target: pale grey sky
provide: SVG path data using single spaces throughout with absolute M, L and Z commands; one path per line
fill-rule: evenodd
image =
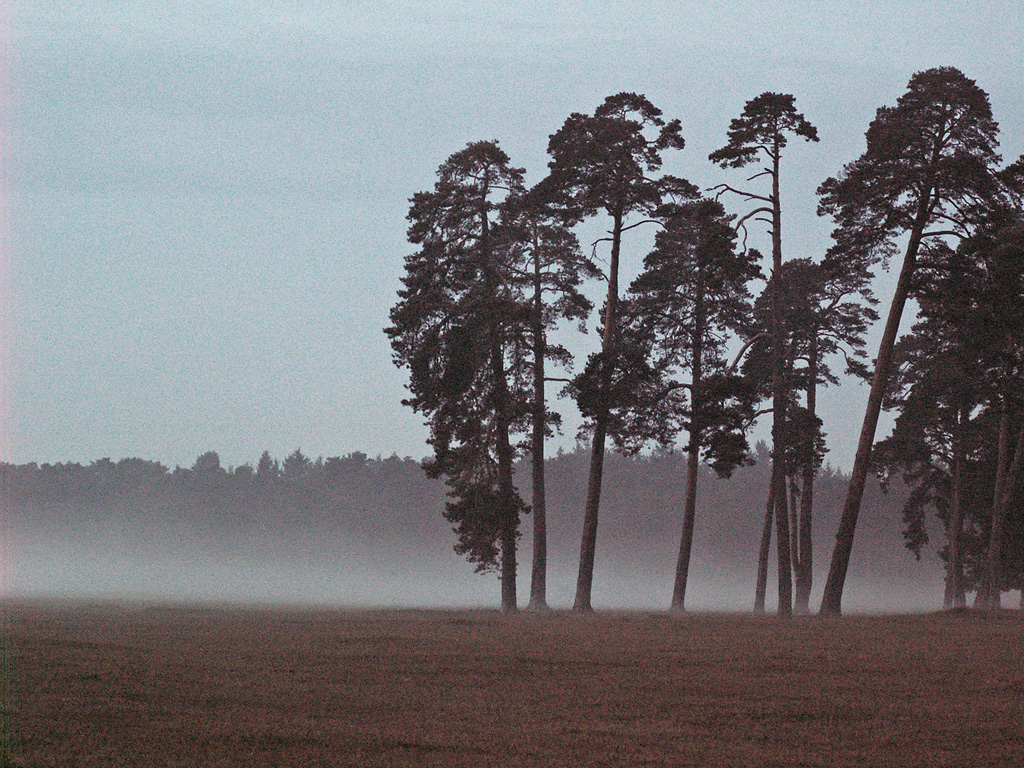
M 436 166 L 470 141 L 496 138 L 534 182 L 545 172 L 547 139 L 572 111 L 592 111 L 609 93 L 643 92 L 670 117 L 681 117 L 688 145 L 670 169 L 706 186 L 725 177 L 706 160 L 746 101 L 765 90 L 789 92 L 822 135 L 818 145 L 792 144 L 785 171 L 786 258 L 820 256 L 828 244 L 829 223 L 815 219 L 815 187 L 862 151 L 864 132 L 877 107 L 894 103 L 915 71 L 941 65 L 958 66 L 991 95 L 1008 160 L 1024 152 L 1024 8 L 1017 2 L 535 2 L 419 2 L 15 0 L 6 7 L 11 30 L 10 115 L 13 130 L 4 200 L 11 212 L 6 284 L 8 366 L 4 459 L 22 462 L 137 456 L 190 466 L 200 452 L 216 449 L 226 464 L 254 462 L 265 448 L 280 457 L 298 447 L 311 456 L 350 453 L 426 455 L 421 419 L 401 405 L 404 377 L 392 364 L 383 328 L 402 274 L 408 197 L 433 185 Z M 826 399 L 824 414 L 837 465 L 849 466 L 866 388 L 849 386 Z M 624 263 L 627 281 L 643 261 L 642 237 L 629 244 Z M 572 445 L 572 428 L 555 444 Z

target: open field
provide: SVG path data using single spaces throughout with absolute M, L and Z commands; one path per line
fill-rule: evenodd
M 968 612 L 896 617 L 777 620 L 737 615 L 695 615 L 678 618 L 658 614 L 605 613 L 584 617 L 563 613 L 506 617 L 486 611 L 345 611 L 238 607 L 8 602 L 2 605 L 4 650 L 9 663 L 3 705 L 11 732 L 8 765 L 35 766 L 1020 766 L 1024 760 L 1024 618 L 1015 611 L 986 616 Z

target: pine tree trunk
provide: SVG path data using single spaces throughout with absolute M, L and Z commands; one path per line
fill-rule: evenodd
M 874 439 L 884 394 L 891 368 L 893 351 L 915 268 L 922 235 L 935 205 L 930 188 L 921 197 L 880 344 L 870 391 L 846 498 L 836 537 L 836 542 L 822 598 L 821 613 L 827 615 L 840 615 L 842 597 L 851 554 L 856 526 L 864 491 Z
M 783 327 L 783 313 L 781 302 L 782 256 L 781 231 L 781 213 L 779 191 L 779 161 L 781 148 L 776 137 L 773 155 L 772 192 L 773 219 L 772 223 L 773 267 L 771 283 L 772 383 L 773 416 L 772 439 L 773 443 L 772 494 L 774 498 L 778 558 L 779 590 L 778 615 L 785 617 L 792 615 L 792 573 L 790 553 L 788 504 L 786 498 L 784 470 L 785 442 L 784 430 L 787 396 L 784 372 Z
M 609 414 L 609 406 L 606 398 L 611 385 L 611 375 L 614 364 L 618 294 L 618 275 L 623 216 L 621 211 L 614 211 L 613 217 L 612 241 L 602 343 L 600 379 L 599 383 L 601 401 L 595 419 L 587 496 L 585 505 L 578 578 L 573 610 L 580 612 L 592 612 L 591 596 L 596 549 L 597 525 L 602 483 L 604 453 Z
M 799 553 L 796 580 L 795 611 L 800 614 L 808 614 L 810 595 L 813 583 L 813 506 L 816 465 L 814 461 L 808 461 L 803 470 L 800 499 L 799 530 Z M 806 405 L 812 424 L 816 415 L 816 393 L 818 377 L 818 357 L 817 332 L 812 333 L 808 359 L 808 384 L 806 392 Z M 815 435 L 808 435 L 808 439 L 814 439 Z
M 796 484 L 796 479 L 793 474 L 785 478 L 788 489 L 788 505 L 790 540 L 790 548 L 791 562 L 794 574 L 794 581 L 799 570 L 800 560 L 800 554 L 799 550 L 800 544 L 798 524 L 798 513 L 800 492 Z
M 1002 493 L 994 510 L 989 545 L 986 558 L 984 578 L 984 607 L 997 610 L 1001 604 L 1002 571 L 1001 566 L 1002 552 L 1005 534 L 1005 521 L 1009 507 L 1024 474 L 1024 424 L 1022 424 L 1014 449 L 1014 456 L 1003 487 Z
M 691 334 L 691 346 L 692 350 L 690 395 L 691 405 L 685 500 L 683 522 L 671 607 L 672 612 L 685 612 L 685 599 L 692 548 L 699 469 L 700 446 L 704 427 L 702 412 L 704 408 L 702 387 L 703 379 L 703 351 L 707 320 L 704 283 L 699 277 L 695 292 L 694 325 Z
M 497 440 L 498 482 L 501 504 L 501 603 L 503 613 L 514 613 L 517 609 L 517 572 L 516 543 L 518 524 L 518 511 L 516 507 L 513 479 L 513 453 L 509 436 L 510 422 L 508 416 L 509 397 L 505 382 L 505 375 L 500 345 L 493 341 L 492 360 L 497 376 L 496 421 Z
M 546 341 L 544 335 L 540 257 L 535 255 L 534 262 L 533 351 L 534 361 L 532 431 L 531 453 L 532 479 L 533 545 L 530 598 L 528 607 L 533 610 L 547 610 L 546 591 L 547 551 L 545 473 L 545 432 L 546 424 L 545 371 Z
M 510 613 L 517 611 L 517 572 L 516 543 L 518 524 L 518 510 L 516 505 L 513 478 L 513 452 L 510 439 L 511 409 L 504 359 L 504 339 L 498 323 L 492 318 L 489 329 L 490 343 L 490 364 L 495 386 L 494 401 L 497 463 L 498 467 L 498 492 L 500 508 L 501 606 L 503 612 Z M 487 206 L 485 202 L 481 207 L 481 234 L 480 243 L 487 271 L 488 295 L 494 295 L 498 281 L 491 262 L 490 229 Z
M 796 574 L 795 603 L 795 611 L 800 614 L 808 614 L 810 595 L 813 583 L 813 547 L 812 536 L 813 498 L 815 478 L 815 471 L 812 465 L 804 467 L 800 500 L 800 511 L 798 524 L 800 545 L 799 559 Z
M 671 606 L 671 612 L 685 612 L 685 600 L 692 546 L 695 515 L 695 507 L 699 469 L 699 450 L 692 435 L 688 454 L 686 488 L 683 525 Z
M 767 580 L 771 542 L 771 536 L 775 505 L 774 500 L 774 487 L 770 479 L 764 520 L 758 558 L 758 568 L 755 593 L 754 613 L 761 613 L 765 611 Z
M 991 530 L 1004 490 L 1008 471 L 1009 457 L 1009 414 L 1004 404 L 1000 417 L 997 444 L 997 462 L 990 521 L 990 540 L 991 538 Z M 988 595 L 989 585 L 985 569 L 983 568 L 981 582 L 975 596 L 975 607 L 984 607 L 988 605 Z
M 953 442 L 953 479 L 952 500 L 948 530 L 948 569 L 945 607 L 962 607 L 967 603 L 963 583 L 963 570 L 961 548 L 963 521 L 963 468 L 965 461 L 965 453 L 964 436 L 966 415 L 962 408 L 958 408 L 956 430 Z
M 775 515 L 777 546 L 778 572 L 778 593 L 779 597 L 778 612 L 779 617 L 788 617 L 792 615 L 792 571 L 790 557 L 789 530 L 787 508 L 788 507 L 785 486 L 785 475 L 781 468 L 781 461 L 774 461 L 773 466 L 772 486 L 775 505 Z
M 587 494 L 584 519 L 578 577 L 573 610 L 579 612 L 592 612 L 591 597 L 596 548 L 598 516 L 603 470 L 604 449 L 606 435 L 605 422 L 602 418 L 595 426 L 592 445 Z
M 501 593 L 502 613 L 514 613 L 518 611 L 517 598 L 517 574 L 516 541 L 517 525 L 512 515 L 506 509 L 501 538 Z

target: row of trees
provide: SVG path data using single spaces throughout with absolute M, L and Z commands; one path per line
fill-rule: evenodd
M 365 527 L 367 535 L 406 515 L 406 509 L 437 510 L 444 498 L 434 482 L 424 477 L 418 461 L 395 456 L 373 459 L 360 452 L 312 460 L 298 449 L 279 461 L 265 451 L 256 464 L 222 467 L 217 452 L 202 453 L 191 467 L 170 468 L 159 462 L 140 458 L 102 459 L 86 464 L 72 462 L 37 465 L 0 463 L 0 484 L 5 515 L 19 527 L 37 529 L 51 526 L 70 532 L 83 522 L 103 526 L 118 520 L 164 531 L 173 536 L 181 526 L 213 531 L 292 526 L 298 535 L 318 521 L 342 519 L 352 527 Z M 420 527 L 432 528 L 426 521 Z
M 44 561 L 76 559 L 72 567 L 89 588 L 92 571 L 112 561 L 179 563 L 183 572 L 201 572 L 203 562 L 250 563 L 255 570 L 279 564 L 289 570 L 322 564 L 325 569 L 365 580 L 362 600 L 374 600 L 375 583 L 408 573 L 429 577 L 451 568 L 450 529 L 444 519 L 445 483 L 426 476 L 418 459 L 353 455 L 312 459 L 293 451 L 289 456 L 230 467 L 220 465 L 215 454 L 206 453 L 190 467 L 172 467 L 138 458 L 77 463 L 0 465 L 5 534 L 13 589 L 38 589 L 33 572 L 52 585 Z M 659 449 L 634 456 L 610 453 L 605 462 L 601 515 L 602 535 L 617 544 L 599 556 L 597 578 L 647 582 L 651 591 L 642 603 L 671 593 L 679 515 L 686 497 L 686 455 Z M 736 605 L 735 588 L 751 579 L 757 553 L 750 545 L 761 528 L 761 496 L 771 474 L 766 444 L 755 446 L 756 465 L 739 468 L 729 480 L 717 479 L 711 467 L 700 466 L 702 504 L 717 513 L 701 520 L 695 532 L 693 584 L 721 582 L 722 591 L 691 596 L 705 605 L 728 594 L 729 605 Z M 896 480 L 894 492 L 884 497 L 876 484 L 869 484 L 866 519 L 855 552 L 862 601 L 881 586 L 899 580 L 910 596 L 926 584 L 934 594 L 934 546 L 927 547 L 920 565 L 901 552 L 899 511 L 907 490 Z M 560 451 L 546 460 L 546 496 L 550 517 L 548 548 L 559 601 L 572 600 L 571 585 L 565 581 L 578 550 L 589 455 L 586 445 L 569 452 Z M 817 478 L 816 496 L 822 501 L 817 546 L 827 545 L 825 531 L 833 528 L 848 477 L 826 467 Z M 516 486 L 528 498 L 531 481 L 528 457 L 516 462 Z M 1024 542 L 1016 516 L 1011 516 L 1008 544 L 1017 561 Z
M 966 433 L 949 427 L 947 409 L 908 408 L 938 385 L 921 366 L 936 365 L 938 350 L 895 341 L 907 298 L 918 297 L 927 323 L 931 295 L 938 319 L 913 334 L 973 362 L 970 376 L 995 384 L 957 402 L 960 424 L 991 410 L 1002 436 L 1024 421 L 1018 392 L 1020 331 L 1005 311 L 1024 298 L 1004 274 L 1021 274 L 1018 232 L 1024 159 L 1000 170 L 995 123 L 985 93 L 955 68 L 939 68 L 915 75 L 895 107 L 881 108 L 867 131 L 867 152 L 819 187 L 819 214 L 834 217 L 833 245 L 819 261 L 784 259 L 779 186 L 788 139 L 818 140 L 816 129 L 797 109 L 792 95 L 765 93 L 748 102 L 711 160 L 725 169 L 747 169 L 746 184 L 721 183 L 704 196 L 692 183 L 661 171 L 665 154 L 684 148 L 678 120 L 667 121 L 645 97 L 627 92 L 610 97 L 590 115 L 573 114 L 549 140 L 549 175 L 531 188 L 495 141 L 471 143 L 440 166 L 436 187 L 411 199 L 409 239 L 419 250 L 407 257 L 402 287 L 388 329 L 397 365 L 409 369 L 409 405 L 426 416 L 434 454 L 425 467 L 450 487 L 446 514 L 458 535 L 457 549 L 480 567 L 500 569 L 504 610 L 516 608 L 516 543 L 520 516 L 533 509 L 534 553 L 530 606 L 546 606 L 544 439 L 560 420 L 547 403 L 545 382 L 562 381 L 584 417 L 591 453 L 574 608 L 589 612 L 606 444 L 628 452 L 685 438 L 687 487 L 672 609 L 684 610 L 701 461 L 725 477 L 748 459 L 747 429 L 762 414 L 772 415 L 772 472 L 767 495 L 756 604 L 763 609 L 771 533 L 775 528 L 780 614 L 792 612 L 794 570 L 797 610 L 807 611 L 811 584 L 814 480 L 824 456 L 824 437 L 816 410 L 817 389 L 839 380 L 832 362 L 845 362 L 845 372 L 871 379 L 871 393 L 821 610 L 838 614 L 865 482 L 871 467 L 886 474 L 903 465 L 907 479 L 923 484 L 907 512 L 912 546 L 921 539 L 915 511 L 931 505 L 948 517 L 951 596 L 963 592 L 961 541 L 967 463 L 983 460 L 968 451 Z M 999 596 L 999 530 L 1024 468 L 1024 430 L 1016 444 L 1000 439 L 986 553 L 993 574 L 983 594 Z M 592 278 L 607 283 L 599 321 L 600 347 L 576 376 L 550 377 L 548 363 L 569 371 L 571 355 L 548 338 L 568 320 L 584 326 L 593 309 L 581 287 Z M 903 248 L 903 265 L 873 369 L 864 363 L 863 334 L 877 317 L 869 287 L 872 270 Z M 631 230 L 648 223 L 659 227 L 642 272 L 624 292 L 619 285 L 623 244 Z M 578 225 L 599 215 L 609 223 L 606 262 L 583 254 L 574 232 Z M 883 404 L 901 410 L 908 438 L 895 435 L 871 462 L 876 426 Z M 512 483 L 512 465 L 520 451 L 532 458 L 533 491 L 529 506 Z M 761 254 L 745 244 L 752 227 L 764 227 L 771 240 L 770 272 L 761 274 Z M 980 281 L 960 280 L 953 265 L 973 275 L 982 263 L 991 275 Z M 938 428 L 960 463 L 934 447 Z M 953 314 L 950 292 L 971 308 Z M 724 199 L 740 203 L 738 214 L 726 213 Z M 751 289 L 762 280 L 767 284 L 757 299 Z M 976 325 L 988 323 L 982 344 Z M 984 285 L 1004 291 L 996 300 Z

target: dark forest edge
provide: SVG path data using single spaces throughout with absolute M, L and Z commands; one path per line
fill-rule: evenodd
M 450 548 L 450 529 L 442 514 L 446 500 L 443 481 L 425 476 L 420 461 L 396 456 L 371 458 L 360 452 L 312 460 L 297 450 L 280 461 L 265 453 L 256 466 L 222 467 L 216 452 L 205 453 L 190 467 L 173 467 L 138 458 L 50 464 L 1 464 L 6 529 L 10 535 L 29 531 L 60 548 L 69 542 L 131 554 L 185 549 L 198 553 L 243 551 L 262 558 L 330 558 L 333 551 L 357 552 L 384 568 L 420 560 L 428 567 Z M 610 543 L 600 551 L 600 561 L 611 568 L 650 574 L 649 567 L 669 569 L 686 491 L 684 453 L 661 450 L 638 456 L 607 455 L 604 526 Z M 758 445 L 755 465 L 740 468 L 729 481 L 718 478 L 707 465 L 700 468 L 704 487 L 695 539 L 702 553 L 693 569 L 697 579 L 728 572 L 747 581 L 756 564 L 764 494 L 771 473 L 767 447 Z M 887 495 L 873 482 L 866 496 L 867 519 L 853 569 L 857 578 L 880 586 L 933 575 L 943 565 L 936 555 L 944 549 L 922 543 L 916 518 L 912 543 L 925 557 L 921 564 L 901 545 L 901 512 L 910 492 L 897 482 Z M 574 568 L 589 455 L 583 448 L 546 459 L 551 567 Z M 848 483 L 847 476 L 826 466 L 819 475 L 820 545 L 835 526 Z M 1024 520 L 1013 516 L 1011 546 L 1005 554 L 1006 589 L 1019 589 L 1024 560 Z M 650 575 L 651 603 L 669 600 L 672 578 L 668 570 Z M 530 470 L 526 462 L 516 464 L 516 485 L 529 500 Z M 941 541 L 940 524 L 920 521 L 924 531 Z M 975 588 L 979 565 L 968 569 L 968 589 Z M 979 547 L 986 531 L 977 531 Z

